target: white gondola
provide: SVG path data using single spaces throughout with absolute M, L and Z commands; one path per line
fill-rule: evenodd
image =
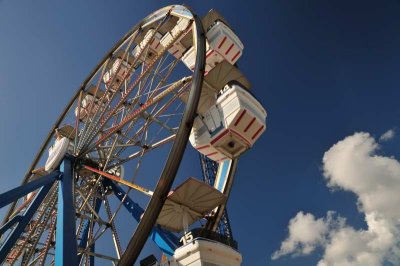
M 110 82 L 114 75 L 115 75 L 115 77 L 111 88 L 110 89 L 115 92 L 120 86 L 124 78 L 129 79 L 130 72 L 129 74 L 128 72 L 132 65 L 125 60 L 123 60 L 119 57 L 117 57 L 114 61 L 112 66 L 103 76 L 103 82 L 108 85 L 109 81 Z M 121 66 L 118 71 L 118 67 L 120 66 L 121 64 Z
M 141 62 L 145 62 L 147 64 L 154 59 L 163 48 L 163 46 L 160 41 L 161 41 L 162 36 L 159 32 L 155 32 L 155 30 L 154 29 L 150 29 L 146 34 L 144 38 L 140 43 L 133 51 L 133 56 L 138 57 L 140 52 L 143 50 L 143 51 L 139 59 L 140 59 Z M 154 35 L 154 39 L 150 40 L 153 35 Z M 149 43 L 150 44 L 146 47 L 147 43 Z
M 52 171 L 57 168 L 66 154 L 67 153 L 72 153 L 73 151 L 73 144 L 71 140 L 66 137 L 62 137 L 56 139 L 54 144 L 49 148 L 48 153 L 49 151 L 49 156 L 46 162 L 45 167 L 45 171 L 49 172 Z
M 83 121 L 86 121 L 90 116 L 94 116 L 96 111 L 96 109 L 101 108 L 105 106 L 105 99 L 102 99 L 103 103 L 100 104 L 100 99 L 104 96 L 104 92 L 95 86 L 94 85 L 90 85 L 83 95 L 84 96 L 81 100 L 81 106 L 75 108 L 75 114 L 76 118 L 79 114 L 79 119 Z M 68 135 L 65 136 L 70 138 L 72 138 Z M 72 130 L 75 131 L 74 127 Z
M 239 83 L 231 83 L 226 85 L 221 94 L 216 100 L 216 104 L 201 116 L 196 117 L 189 140 L 194 148 L 214 161 L 221 161 L 228 158 L 232 159 L 238 157 L 252 146 L 265 130 L 267 113 L 260 103 L 245 89 Z
M 79 116 L 79 119 L 83 121 L 86 121 L 89 116 L 93 116 L 95 113 L 96 109 L 100 108 L 99 107 L 99 103 L 97 98 L 96 100 L 93 95 L 88 94 L 82 99 L 81 104 L 81 106 L 75 108 L 75 116 Z M 93 103 L 92 107 L 89 106 Z M 78 113 L 79 111 L 79 115 Z
M 218 53 L 215 50 L 211 49 L 208 43 L 206 43 L 206 57 L 205 74 L 206 74 L 213 69 L 216 65 L 224 60 L 224 58 Z M 191 70 L 192 70 L 193 72 L 196 59 L 196 53 L 193 46 L 183 55 L 182 59 L 183 63 Z
M 175 252 L 168 265 L 173 266 L 183 266 L 190 265 L 197 266 L 204 265 L 227 266 L 237 266 L 241 265 L 242 259 L 242 255 L 237 251 L 229 246 L 223 244 L 219 242 L 207 239 L 202 238 L 198 238 L 187 244 L 175 250 Z
M 235 64 L 237 60 L 241 57 L 244 47 L 240 40 L 227 25 L 220 21 L 216 21 L 216 22 L 207 32 L 206 37 L 210 44 L 210 47 L 220 54 L 223 58 L 231 64 Z
M 206 51 L 206 65 L 205 69 L 206 71 L 205 75 L 219 63 L 225 60 L 231 64 L 235 64 L 242 54 L 244 47 L 240 40 L 227 25 L 220 21 L 216 21 L 211 27 L 206 34 L 207 40 Z M 182 58 L 183 63 L 190 69 L 193 71 L 196 57 L 196 53 L 193 46 L 186 52 Z
M 177 23 L 175 27 L 170 31 L 172 32 L 167 32 L 160 41 L 163 46 L 167 47 L 172 41 L 181 31 L 185 31 L 189 25 L 190 21 L 189 19 L 184 18 L 180 18 Z M 185 46 L 180 42 L 183 37 L 183 33 L 180 38 L 173 43 L 170 49 L 168 49 L 169 53 L 175 57 L 176 58 L 180 59 L 186 50 Z

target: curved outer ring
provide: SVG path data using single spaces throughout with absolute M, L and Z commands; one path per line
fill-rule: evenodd
M 201 19 L 188 8 L 184 6 L 176 6 L 184 9 L 192 15 L 194 22 L 194 43 L 196 46 L 196 59 L 192 83 L 190 92 L 185 112 L 182 119 L 177 135 L 178 136 L 174 142 L 167 160 L 153 195 L 142 218 L 137 227 L 135 232 L 128 245 L 118 265 L 133 265 L 138 257 L 150 234 L 156 221 L 173 183 L 187 144 L 200 97 L 205 67 L 205 36 L 202 24 Z
M 173 5 L 162 8 L 148 16 L 135 26 L 109 50 L 109 51 L 83 82 L 51 128 L 23 179 L 21 185 L 26 184 L 28 181 L 32 171 L 36 166 L 38 162 L 50 141 L 55 129 L 59 127 L 64 118 L 79 95 L 81 91 L 83 91 L 90 80 L 112 54 L 125 40 L 146 23 L 150 23 L 153 19 L 157 19 L 157 15 L 163 14 L 172 11 L 186 11 L 194 20 L 195 29 L 193 39 L 194 44 L 197 44 L 197 51 L 196 61 L 190 93 L 183 117 L 174 143 L 169 154 L 168 158 L 153 195 L 148 205 L 141 221 L 138 225 L 137 229 L 121 259 L 120 265 L 133 265 L 145 243 L 155 223 L 174 180 L 184 152 L 192 126 L 201 92 L 205 66 L 205 36 L 201 21 L 188 7 L 177 5 Z M 17 202 L 13 202 L 10 206 L 6 215 L 3 220 L 2 224 L 7 222 L 15 208 Z

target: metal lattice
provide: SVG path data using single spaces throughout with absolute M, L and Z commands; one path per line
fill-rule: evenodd
M 200 159 L 203 177 L 203 181 L 209 185 L 213 186 L 216 178 L 219 165 L 218 163 L 210 159 L 204 155 L 200 153 Z M 233 236 L 232 232 L 228 215 L 227 209 L 225 208 L 222 216 L 217 228 L 217 232 L 229 238 L 233 238 Z

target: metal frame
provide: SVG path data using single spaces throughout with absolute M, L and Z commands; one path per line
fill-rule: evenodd
M 205 227 L 207 230 L 216 231 L 222 218 L 227 202 L 225 202 L 225 203 L 219 206 L 216 213 L 214 214 L 213 218 L 209 219 L 206 224 Z M 231 163 L 228 174 L 227 179 L 223 193 L 228 197 L 232 188 L 233 183 L 237 168 L 238 163 L 238 159 L 236 158 L 231 161 Z
M 57 230 L 56 238 L 57 244 L 55 259 L 55 265 L 74 265 L 78 263 L 77 242 L 75 228 L 74 178 L 72 167 L 74 158 L 66 157 L 61 166 L 62 172 L 58 171 L 32 181 L 32 172 L 41 158 L 53 135 L 55 130 L 60 124 L 90 80 L 102 67 L 108 59 L 110 54 L 122 44 L 137 30 L 151 23 L 157 15 L 173 12 L 176 17 L 190 17 L 193 21 L 193 42 L 197 50 L 196 63 L 187 104 L 177 133 L 173 136 L 174 141 L 164 168 L 162 172 L 153 196 L 150 201 L 146 210 L 141 209 L 140 217 L 131 213 L 139 223 L 137 228 L 120 261 L 119 265 L 132 265 L 136 260 L 149 236 L 154 240 L 165 253 L 171 255 L 176 246 L 176 236 L 163 230 L 159 226 L 153 227 L 159 214 L 174 180 L 186 147 L 200 96 L 203 81 L 205 64 L 205 36 L 201 21 L 191 10 L 183 6 L 169 6 L 155 12 L 134 27 L 118 42 L 95 68 L 82 84 L 56 121 L 39 150 L 23 180 L 21 186 L 0 195 L 0 208 L 10 204 L 9 209 L 3 220 L 3 225 L 0 229 L 0 236 L 11 228 L 15 227 L 0 250 L 0 261 L 4 261 L 8 254 L 43 201 L 57 178 L 58 179 Z M 41 189 L 23 215 L 12 217 L 15 207 L 19 198 L 39 188 Z M 94 245 L 90 252 L 94 253 Z
M 83 249 L 84 247 L 85 249 L 88 243 L 89 236 L 91 225 L 91 223 L 88 219 L 85 223 L 80 243 L 79 243 L 78 247 Z M 97 198 L 96 201 L 94 210 L 98 213 L 100 209 L 102 201 L 101 199 Z M 94 256 L 90 256 L 89 266 L 94 266 Z M 79 263 L 79 266 L 82 261 L 83 253 L 79 253 L 81 254 L 78 254 L 78 265 Z M 90 252 L 93 253 L 95 252 L 95 242 L 90 248 Z
M 100 61 L 97 66 L 94 67 L 90 73 L 78 88 L 73 96 L 59 116 L 49 131 L 45 139 L 39 149 L 27 171 L 21 183 L 22 186 L 27 183 L 31 175 L 33 170 L 36 168 L 38 163 L 46 148 L 50 142 L 54 134 L 56 128 L 58 128 L 62 122 L 64 118 L 73 105 L 76 99 L 78 99 L 80 95 L 84 90 L 87 85 L 90 81 L 93 76 L 101 69 L 103 65 L 109 58 L 110 54 L 120 46 L 137 30 L 142 28 L 146 21 L 147 18 L 147 23 L 153 19 L 154 19 L 153 13 L 145 19 L 136 25 L 129 31 L 118 41 L 114 45 L 105 55 Z M 7 223 L 14 210 L 17 203 L 15 200 L 10 206 L 4 218 L 3 217 L 2 225 Z M 171 9 L 175 6 L 169 6 L 159 10 L 159 11 Z M 2 235 L 0 232 L 0 239 Z
M 57 245 L 55 251 L 55 266 L 68 265 L 76 265 L 78 261 L 77 252 L 77 244 L 75 230 L 75 217 L 74 190 L 74 184 L 72 171 L 73 159 L 70 157 L 66 157 L 60 167 L 61 172 L 63 173 L 59 181 L 58 192 L 58 200 L 56 241 Z
M 4 261 L 14 245 L 23 232 L 44 199 L 55 182 L 58 182 L 58 201 L 56 241 L 57 245 L 55 252 L 55 265 L 77 265 L 82 259 L 83 253 L 78 254 L 75 223 L 75 216 L 73 172 L 73 164 L 74 158 L 67 156 L 63 161 L 60 167 L 60 171 L 55 171 L 48 175 L 39 178 L 22 186 L 11 190 L 0 195 L 0 207 L 3 207 L 37 189 L 41 188 L 36 197 L 26 211 L 24 215 L 16 215 L 0 228 L 0 232 L 3 233 L 10 229 L 17 223 L 17 225 L 4 243 L 0 250 L 0 262 Z M 149 238 L 153 240 L 158 247 L 168 256 L 172 256 L 175 250 L 179 245 L 178 237 L 156 225 L 151 231 Z M 140 222 L 142 215 L 146 211 L 131 199 L 121 186 L 110 180 L 104 179 L 103 184 L 111 188 L 116 197 L 123 203 L 123 205 L 136 221 Z M 84 226 L 81 239 L 79 244 L 79 248 L 84 248 L 88 245 L 90 223 L 89 219 Z M 94 256 L 91 254 L 95 254 L 95 245 L 91 244 L 90 251 L 90 265 L 94 265 Z M 101 206 L 102 200 L 97 197 L 94 211 L 98 212 Z
M 210 159 L 204 155 L 203 154 L 199 154 L 201 166 L 203 177 L 203 181 L 207 184 L 214 186 L 219 165 L 218 163 Z M 233 235 L 228 215 L 227 209 L 225 208 L 222 215 L 220 220 L 218 223 L 217 232 L 229 238 L 233 239 Z
M 73 195 L 73 176 L 72 172 L 73 158 L 68 156 L 63 161 L 60 167 L 61 171 L 54 171 L 48 175 L 39 178 L 26 184 L 6 192 L 0 195 L 0 208 L 18 200 L 18 199 L 39 188 L 40 189 L 35 198 L 23 215 L 18 215 L 14 217 L 8 222 L 0 228 L 0 232 L 3 233 L 14 226 L 15 222 L 17 224 L 4 242 L 0 250 L 0 263 L 4 262 L 7 256 L 29 223 L 58 178 L 58 199 L 57 228 L 56 241 L 57 243 L 55 265 L 77 265 L 77 251 L 75 231 L 75 207 Z
M 11 233 L 6 240 L 0 250 L 0 263 L 4 262 L 7 256 L 18 239 L 23 232 L 37 210 L 40 205 L 52 186 L 55 179 L 55 175 L 50 174 L 46 179 L 46 181 L 50 180 L 51 182 L 42 182 L 44 183 L 34 200 L 28 208 L 20 219 L 17 226 L 13 229 Z M 23 192 L 26 187 L 30 185 L 30 183 L 27 184 L 11 191 L 16 192 L 14 195 L 19 198 L 18 195 Z M 29 193 L 31 191 L 27 191 L 23 196 Z M 2 196 L 8 192 L 1 195 Z M 30 190 L 33 191 L 34 189 Z

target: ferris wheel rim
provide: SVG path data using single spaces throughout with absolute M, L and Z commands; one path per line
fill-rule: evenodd
M 134 26 L 121 38 L 112 46 L 99 62 L 92 70 L 78 88 L 73 95 L 71 99 L 67 104 L 58 117 L 53 125 L 50 129 L 40 147 L 35 155 L 33 160 L 24 176 L 20 185 L 23 185 L 27 183 L 33 171 L 37 165 L 46 148 L 54 135 L 54 131 L 58 128 L 67 114 L 72 108 L 74 103 L 78 98 L 81 92 L 85 90 L 86 86 L 92 78 L 96 73 L 110 57 L 116 49 L 120 46 L 136 31 L 143 26 L 145 20 L 149 18 L 154 18 L 154 15 L 159 12 L 166 12 L 174 8 L 183 8 L 187 10 L 192 14 L 195 14 L 187 6 L 181 5 L 171 5 L 158 9 L 157 11 L 153 12 L 147 16 Z M 15 208 L 16 202 L 13 202 L 10 206 L 4 218 L 3 217 L 2 225 L 6 223 L 6 222 L 10 217 Z
M 184 6 L 178 6 L 174 5 L 172 6 L 165 7 L 153 13 L 137 24 L 117 42 L 103 58 L 100 62 L 90 73 L 75 93 L 69 102 L 56 120 L 34 158 L 34 159 L 22 181 L 22 185 L 28 182 L 33 170 L 42 156 L 46 148 L 49 144 L 54 134 L 55 129 L 58 128 L 66 116 L 73 106 L 75 101 L 79 98 L 82 93 L 91 79 L 99 70 L 117 48 L 121 45 L 136 31 L 143 25 L 143 21 L 160 11 L 170 10 L 176 8 L 182 8 L 188 11 L 193 17 L 195 25 L 196 31 L 197 56 L 196 65 L 193 75 L 194 78 L 191 85 L 189 100 L 185 107 L 185 109 L 182 120 L 178 129 L 185 128 L 185 131 L 180 130 L 185 133 L 183 139 L 179 130 L 178 130 L 177 134 L 180 145 L 177 149 L 172 148 L 167 157 L 167 163 L 170 158 L 182 157 L 187 144 L 190 131 L 196 111 L 201 89 L 204 72 L 205 58 L 205 39 L 201 22 L 199 19 L 191 10 Z M 15 206 L 16 202 L 14 202 L 10 207 L 8 212 L 4 218 L 3 223 L 9 219 Z M 164 169 L 168 168 L 170 172 L 176 172 L 179 166 L 179 163 L 172 167 L 176 169 L 173 171 L 167 165 Z M 171 153 L 172 149 L 174 149 L 175 153 Z M 149 213 L 146 209 L 145 213 Z M 155 222 L 150 225 L 153 226 Z

